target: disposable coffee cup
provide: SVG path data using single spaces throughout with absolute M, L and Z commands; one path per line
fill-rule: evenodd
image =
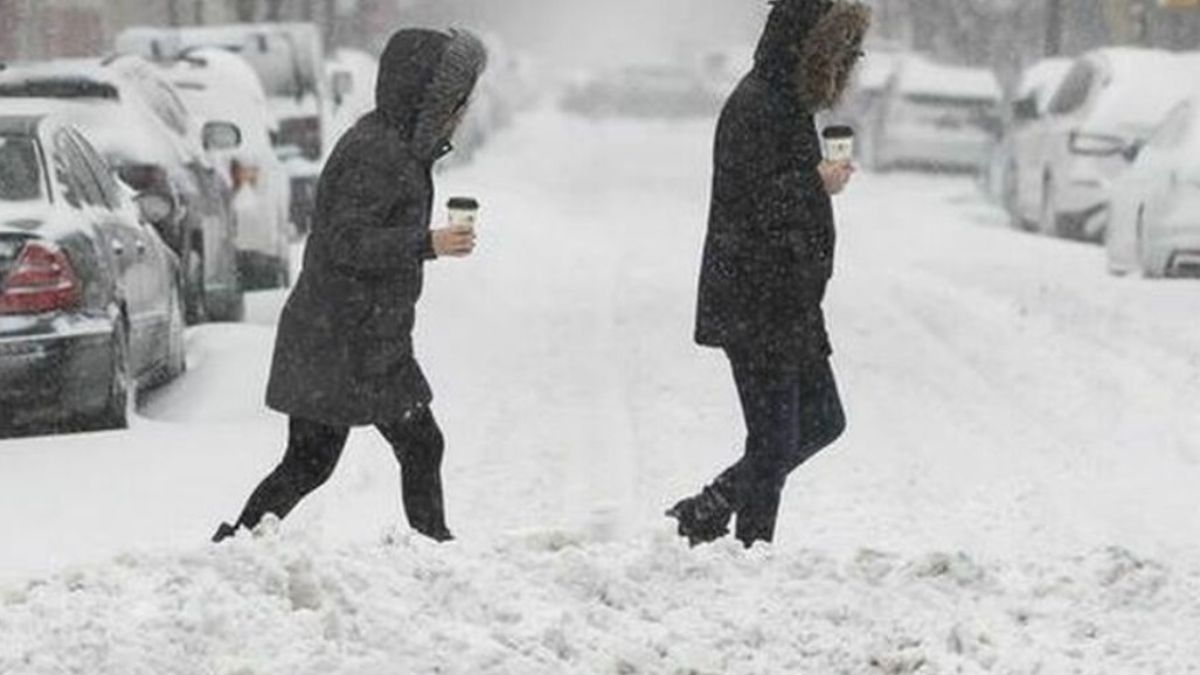
M 477 223 L 480 206 L 476 199 L 468 197 L 454 197 L 449 200 L 447 204 L 450 224 L 454 227 L 468 227 L 474 229 Z
M 853 160 L 855 134 L 853 129 L 849 126 L 839 125 L 825 128 L 822 133 L 824 144 L 825 159 L 832 162 L 845 162 Z

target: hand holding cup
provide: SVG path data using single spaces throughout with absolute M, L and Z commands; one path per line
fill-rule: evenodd
M 435 254 L 439 257 L 465 257 L 473 252 L 476 241 L 475 227 L 479 209 L 479 201 L 468 197 L 453 197 L 447 203 L 449 227 L 433 230 L 433 245 Z

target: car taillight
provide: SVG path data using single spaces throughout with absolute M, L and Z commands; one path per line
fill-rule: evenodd
M 67 256 L 59 247 L 50 242 L 30 241 L 25 244 L 14 265 L 0 285 L 0 315 L 33 314 L 75 308 L 81 301 L 81 284 Z
M 230 168 L 233 185 L 235 191 L 242 189 L 244 186 L 257 187 L 259 176 L 259 169 L 254 166 L 240 162 L 234 158 L 231 163 L 231 168 Z

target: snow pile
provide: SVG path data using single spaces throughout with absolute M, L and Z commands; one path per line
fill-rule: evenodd
M 690 551 L 665 532 L 619 544 L 588 533 L 553 531 L 511 536 L 489 544 L 437 546 L 404 536 L 386 535 L 381 542 L 330 549 L 299 535 L 269 527 L 264 535 L 184 554 L 125 554 L 114 561 L 0 589 L 0 672 L 27 675 L 75 672 L 103 675 L 211 673 L 233 675 L 429 672 L 452 673 L 1064 673 L 1069 672 L 1182 673 L 1200 660 L 1200 648 L 1190 638 L 1200 626 L 1200 579 L 1113 547 L 1075 558 L 1010 566 L 986 563 L 961 554 L 933 554 L 908 558 L 866 549 L 844 559 L 805 549 L 743 551 L 732 543 Z

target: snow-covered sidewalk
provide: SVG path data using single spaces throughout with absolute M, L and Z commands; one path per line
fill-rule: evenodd
M 471 165 L 443 177 L 442 194 L 475 194 L 485 205 L 479 253 L 471 260 L 433 263 L 418 321 L 417 347 L 438 397 L 434 405 L 449 442 L 445 471 L 450 525 L 461 540 L 442 549 L 390 533 L 400 519 L 397 470 L 384 441 L 373 430 L 355 432 L 336 475 L 272 534 L 215 548 L 205 543 L 220 519 L 233 517 L 249 491 L 279 458 L 286 424 L 261 403 L 281 293 L 256 295 L 247 324 L 204 326 L 189 332 L 191 368 L 185 378 L 153 396 L 128 432 L 0 442 L 0 673 L 459 673 L 617 672 L 874 673 L 1198 673 L 1200 542 L 1200 286 L 1108 278 L 1100 249 L 1011 232 L 965 178 L 864 174 L 839 202 L 839 267 L 827 306 L 850 426 L 847 436 L 798 472 L 786 491 L 776 547 L 747 553 L 727 545 L 691 551 L 673 537 L 661 510 L 735 459 L 743 430 L 727 365 L 719 354 L 690 346 L 692 311 L 708 194 L 711 124 L 588 123 L 545 112 L 523 119 Z

